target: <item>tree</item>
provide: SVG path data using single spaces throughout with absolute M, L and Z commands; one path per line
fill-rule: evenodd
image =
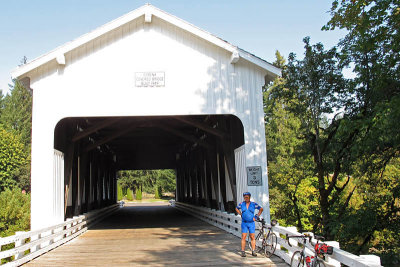
M 4 96 L 2 91 L 0 88 L 0 118 L 4 108 L 3 105 L 4 99 L 3 101 Z
M 160 190 L 167 192 L 175 191 L 175 172 L 172 170 L 131 170 L 127 171 L 118 171 L 117 178 L 119 183 L 123 189 L 130 188 L 134 190 L 139 188 L 145 192 L 150 193 L 155 193 L 157 187 L 160 187 Z
M 399 253 L 392 249 L 390 242 L 382 242 L 378 240 L 395 240 L 399 235 L 398 225 L 400 208 L 399 190 L 395 179 L 388 179 L 400 171 L 392 166 L 399 163 L 400 151 L 400 131 L 398 125 L 400 118 L 400 45 L 399 25 L 400 19 L 400 2 L 393 0 L 362 0 L 358 1 L 344 0 L 342 1 L 333 1 L 331 12 L 332 18 L 322 29 L 327 30 L 333 30 L 339 28 L 348 30 L 348 34 L 340 41 L 339 46 L 342 51 L 344 64 L 352 64 L 356 76 L 352 81 L 352 87 L 354 99 L 351 103 L 354 111 L 354 117 L 358 117 L 357 124 L 359 132 L 354 152 L 359 160 L 359 170 L 365 182 L 360 185 L 368 194 L 361 210 L 377 216 L 368 221 L 369 226 L 362 230 L 358 237 L 361 245 L 356 250 L 363 251 L 369 248 L 386 257 L 383 263 L 387 265 L 397 265 L 400 261 L 398 257 Z M 376 247 L 377 242 L 381 243 L 380 248 Z
M 142 191 L 140 187 L 138 188 L 137 188 L 135 193 L 136 195 L 136 200 L 142 200 Z
M 345 0 L 333 2 L 331 10 L 332 19 L 322 29 L 327 30 L 333 30 L 339 28 L 350 31 L 339 44 L 343 52 L 343 61 L 347 64 L 352 63 L 354 66 L 353 71 L 357 74 L 353 81 L 353 90 L 354 100 L 352 104 L 357 115 L 362 116 L 360 126 L 360 141 L 364 143 L 359 155 L 366 156 L 364 166 L 374 166 L 381 168 L 394 157 L 398 157 L 400 150 L 400 132 L 395 125 L 400 117 L 400 111 L 399 107 L 400 99 L 400 36 L 398 31 L 400 18 L 400 2 L 393 0 L 382 0 L 378 1 L 366 0 L 356 1 Z M 389 134 L 382 135 L 383 130 Z M 377 161 L 378 157 L 382 159 Z
M 155 192 L 155 199 L 160 199 L 162 196 L 162 191 L 161 186 L 157 186 Z
M 19 188 L 14 188 L 13 190 L 7 189 L 0 192 L 0 237 L 3 237 L 15 234 L 16 231 L 28 231 L 30 228 L 30 196 L 27 194 L 23 194 Z
M 12 189 L 18 185 L 18 177 L 15 175 L 18 174 L 21 167 L 22 166 L 26 165 L 26 154 L 24 150 L 24 146 L 19 136 L 7 131 L 0 125 L 0 192 L 5 190 L 7 188 Z
M 30 91 L 26 89 L 17 81 L 13 81 L 13 85 L 10 85 L 10 94 L 8 94 L 0 100 L 0 125 L 6 130 L 12 134 L 20 137 L 20 141 L 23 143 L 25 156 L 25 163 L 20 165 L 14 172 L 13 176 L 17 184 L 17 186 L 27 191 L 30 191 L 30 158 L 31 136 L 31 129 L 32 99 Z
M 27 151 L 30 152 L 31 135 L 32 105 L 32 98 L 31 93 L 28 89 L 24 88 L 20 82 L 14 81 L 12 86 L 10 86 L 10 93 L 5 96 L 2 102 L 2 110 L 0 118 L 0 122 L 6 130 L 15 132 L 21 136 L 21 139 L 25 146 Z
M 307 230 L 311 231 L 315 220 L 316 215 L 313 211 L 317 210 L 318 206 L 315 200 L 310 201 L 315 194 L 315 190 L 310 182 L 313 178 L 313 173 L 311 167 L 313 158 L 303 151 L 307 150 L 306 142 L 301 136 L 301 122 L 297 115 L 291 112 L 290 107 L 292 103 L 283 97 L 282 92 L 285 88 L 286 79 L 282 77 L 277 77 L 272 84 L 264 88 L 263 92 L 264 98 L 265 126 L 268 162 L 270 195 L 271 203 L 271 215 L 275 218 L 279 219 L 281 225 L 296 225 L 300 231 Z M 285 60 L 276 50 L 276 61 L 272 64 L 284 70 L 286 69 Z
M 176 175 L 174 170 L 157 170 L 157 179 L 156 184 L 160 191 L 159 193 L 161 198 L 161 192 L 175 192 L 176 186 Z
M 334 217 L 340 217 L 345 210 L 348 201 L 342 199 L 343 194 L 350 181 L 352 156 L 350 152 L 357 134 L 357 130 L 349 121 L 348 117 L 350 112 L 346 106 L 351 97 L 346 80 L 343 78 L 339 55 L 335 47 L 326 51 L 321 43 L 311 45 L 308 37 L 304 38 L 305 48 L 304 59 L 298 60 L 294 54 L 289 54 L 289 61 L 283 74 L 285 82 L 278 93 L 289 104 L 286 108 L 300 120 L 300 127 L 299 134 L 306 142 L 306 146 L 302 146 L 302 151 L 312 157 L 313 165 L 311 169 L 316 179 L 314 185 L 318 192 L 319 207 L 321 214 L 320 218 L 314 222 L 314 230 L 321 229 L 323 234 L 329 239 L 333 239 L 335 230 L 332 222 Z M 349 192 L 346 198 L 351 198 L 353 192 Z
M 124 196 L 122 188 L 120 184 L 121 183 L 117 183 L 117 200 L 120 201 L 124 199 Z
M 127 191 L 127 200 L 132 201 L 133 199 L 133 194 L 132 189 L 128 188 Z

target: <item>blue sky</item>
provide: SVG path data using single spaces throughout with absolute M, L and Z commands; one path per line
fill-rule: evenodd
M 245 1 L 231 0 L 199 0 L 195 1 L 187 0 L 153 0 L 151 4 L 169 13 L 187 21 L 270 62 L 274 61 L 274 54 L 277 49 L 286 57 L 291 51 L 301 56 L 303 52 L 303 37 L 310 36 L 312 42 L 321 42 L 328 48 L 336 44 L 338 40 L 344 36 L 344 31 L 336 31 L 324 32 L 319 29 L 331 18 L 328 12 L 332 1 L 324 0 L 289 0 L 273 1 L 269 0 L 257 1 L 249 0 Z M 51 0 L 0 0 L 0 91 L 7 92 L 11 77 L 10 72 L 19 64 L 24 55 L 31 60 L 112 20 L 141 6 L 150 1 L 128 0 Z

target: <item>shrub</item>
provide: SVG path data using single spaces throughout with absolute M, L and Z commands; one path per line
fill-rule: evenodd
M 117 198 L 119 202 L 121 200 L 124 199 L 124 196 L 122 188 L 120 184 L 118 182 L 117 187 Z
M 136 189 L 136 200 L 142 200 L 142 193 L 140 188 Z
M 6 131 L 0 124 L 0 192 L 7 188 L 12 188 L 17 186 L 17 180 L 15 176 L 19 169 L 26 164 L 26 155 L 24 151 L 24 146 L 20 139 L 19 135 Z
M 156 199 L 160 199 L 162 196 L 162 191 L 161 186 L 157 186 L 155 192 L 155 197 Z
M 16 231 L 29 231 L 30 227 L 30 194 L 23 194 L 19 188 L 15 188 L 12 190 L 6 189 L 0 193 L 0 237 L 14 235 Z
M 132 201 L 133 199 L 133 194 L 132 189 L 128 188 L 127 191 L 127 200 Z

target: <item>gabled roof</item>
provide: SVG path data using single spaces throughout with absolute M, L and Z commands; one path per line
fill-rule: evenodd
M 167 22 L 191 33 L 211 43 L 232 53 L 231 62 L 236 63 L 241 58 L 246 60 L 266 70 L 272 74 L 279 75 L 281 74 L 281 70 L 270 63 L 246 51 L 235 46 L 224 40 L 185 21 L 163 11 L 149 4 L 145 5 L 122 16 L 88 33 L 53 50 L 35 59 L 24 65 L 20 66 L 13 70 L 11 74 L 13 78 L 19 78 L 30 71 L 56 58 L 58 62 L 63 62 L 64 54 L 84 44 L 121 26 L 144 15 L 145 15 L 145 20 L 151 20 L 151 16 L 155 16 Z

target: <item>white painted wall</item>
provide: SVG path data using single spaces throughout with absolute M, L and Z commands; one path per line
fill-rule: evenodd
M 32 230 L 55 223 L 51 213 L 54 196 L 51 182 L 53 178 L 53 160 L 54 130 L 57 122 L 66 117 L 115 116 L 180 115 L 209 114 L 235 114 L 242 122 L 244 127 L 246 162 L 247 166 L 262 165 L 263 187 L 248 187 L 254 199 L 268 211 L 268 186 L 263 109 L 262 104 L 262 88 L 267 71 L 241 58 L 235 65 L 230 63 L 231 53 L 162 20 L 153 15 L 151 23 L 145 23 L 142 16 L 65 54 L 66 66 L 60 65 L 54 60 L 27 73 L 30 78 L 33 91 L 32 172 Z M 135 73 L 147 71 L 165 71 L 165 87 L 155 88 L 135 88 Z

